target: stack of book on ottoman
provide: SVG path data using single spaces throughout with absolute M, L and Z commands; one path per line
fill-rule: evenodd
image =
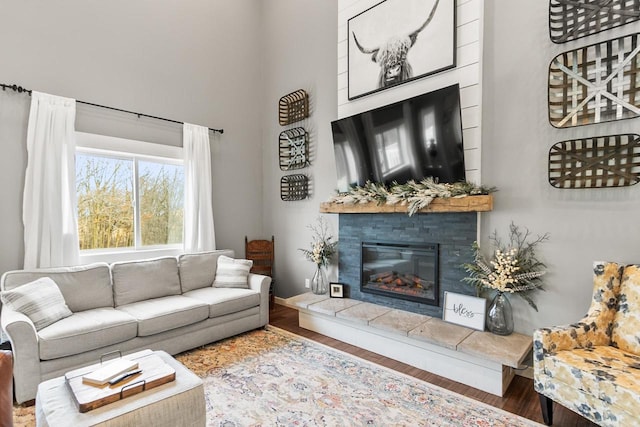
M 65 377 L 78 406 L 79 412 L 83 413 L 175 380 L 175 370 L 150 350 L 145 350 L 128 356 L 68 372 Z

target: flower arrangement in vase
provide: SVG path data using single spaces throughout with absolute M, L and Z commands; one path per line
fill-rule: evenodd
M 308 226 L 313 232 L 313 238 L 309 249 L 300 249 L 308 260 L 316 263 L 316 269 L 311 284 L 311 289 L 314 294 L 324 294 L 328 292 L 328 287 L 329 283 L 327 277 L 325 269 L 337 251 L 338 241 L 333 239 L 328 230 L 328 225 L 323 217 L 318 217 L 316 223 Z
M 462 280 L 475 286 L 480 290 L 485 289 L 498 291 L 487 312 L 487 326 L 490 331 L 497 334 L 508 335 L 513 332 L 513 316 L 511 306 L 505 295 L 507 293 L 516 294 L 526 300 L 529 305 L 537 311 L 537 306 L 530 295 L 531 291 L 539 289 L 543 290 L 543 282 L 542 277 L 546 272 L 546 265 L 537 258 L 536 249 L 540 243 L 549 239 L 548 232 L 532 240 L 530 231 L 526 228 L 523 230 L 512 222 L 509 228 L 509 242 L 505 243 L 500 239 L 496 231 L 490 235 L 489 240 L 494 248 L 492 256 L 488 258 L 482 253 L 478 242 L 473 243 L 474 262 L 463 264 L 463 268 L 470 274 Z

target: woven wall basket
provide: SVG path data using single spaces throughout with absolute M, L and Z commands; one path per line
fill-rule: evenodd
M 282 177 L 280 183 L 280 187 L 281 199 L 284 201 L 299 201 L 307 198 L 309 189 L 308 182 L 309 181 L 307 176 L 302 174 L 286 175 Z
M 640 19 L 640 0 L 549 0 L 549 28 L 551 40 L 555 43 L 563 43 L 623 25 Z
M 614 135 L 570 140 L 559 142 L 552 146 L 549 152 L 548 172 L 549 183 L 556 188 L 570 189 L 577 188 L 590 188 L 623 187 L 637 184 L 640 179 L 640 135 L 634 134 L 621 134 Z
M 302 120 L 305 118 L 309 117 L 309 100 L 308 95 L 304 90 L 300 89 L 296 91 L 286 95 L 280 98 L 278 108 L 279 106 L 279 124 L 283 126 Z
M 292 129 L 286 130 L 280 133 L 279 138 L 279 165 L 281 170 L 285 171 L 299 169 L 309 165 L 310 161 L 309 156 L 309 139 L 308 134 L 303 127 L 297 127 Z
M 558 128 L 563 128 L 624 119 L 638 117 L 640 113 L 640 67 L 638 55 L 640 51 L 639 33 L 613 39 L 562 53 L 552 60 L 549 68 L 548 91 L 548 107 L 550 124 Z

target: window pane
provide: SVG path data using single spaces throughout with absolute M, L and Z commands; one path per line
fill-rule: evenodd
M 133 161 L 90 154 L 76 153 L 76 183 L 78 210 L 78 225 L 80 245 L 81 250 L 92 249 L 129 247 L 134 245 L 134 219 L 133 196 Z
M 183 166 L 145 161 L 138 162 L 139 170 L 139 191 L 140 221 L 142 245 L 147 246 L 151 245 L 180 244 L 183 238 L 184 170 Z

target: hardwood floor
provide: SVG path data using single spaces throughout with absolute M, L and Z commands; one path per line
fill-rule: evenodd
M 520 376 L 516 376 L 503 398 L 498 397 L 447 379 L 397 361 L 334 339 L 309 330 L 298 327 L 298 314 L 297 310 L 276 304 L 270 312 L 270 324 L 288 331 L 381 365 L 458 393 L 487 404 L 541 423 L 542 419 L 538 395 L 534 390 L 532 380 Z M 553 418 L 555 427 L 591 427 L 596 425 L 558 404 L 554 404 Z

